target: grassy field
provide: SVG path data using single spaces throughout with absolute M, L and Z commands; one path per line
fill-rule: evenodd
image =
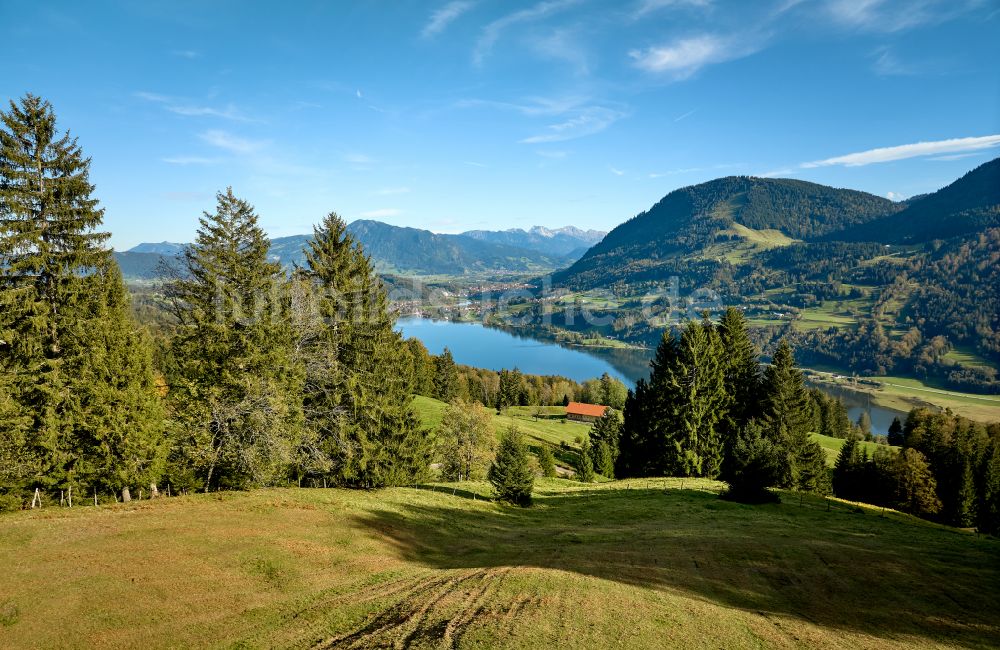
M 178 497 L 104 507 L 57 508 L 0 515 L 0 648 L 104 647 L 356 648 L 576 647 L 815 648 L 996 647 L 1000 642 L 1000 541 L 839 502 L 787 494 L 784 503 L 752 507 L 719 500 L 720 485 L 709 481 L 665 479 L 585 485 L 557 479 L 539 481 L 533 509 L 507 508 L 485 500 L 488 488 L 480 483 L 364 492 L 333 489 L 282 489 Z
M 986 359 L 977 354 L 974 349 L 967 347 L 961 347 L 957 346 L 943 356 L 945 359 L 968 367 L 992 367 L 993 365 Z
M 813 433 L 809 436 L 814 440 L 818 442 L 826 454 L 827 465 L 833 466 L 842 446 L 846 441 L 842 439 Z M 871 455 L 880 445 L 873 442 L 859 441 L 859 446 Z
M 565 408 L 559 406 L 542 408 L 542 416 L 536 420 L 534 416 L 537 407 L 511 407 L 502 415 L 498 415 L 491 409 L 494 428 L 498 434 L 513 423 L 525 435 L 528 445 L 535 448 L 545 445 L 552 450 L 558 465 L 564 468 L 572 467 L 572 458 L 562 447 L 579 448 L 577 438 L 584 439 L 591 429 L 591 425 L 565 420 Z M 423 426 L 433 429 L 439 425 L 446 406 L 444 402 L 424 396 L 415 396 L 414 405 Z
M 1000 395 L 981 395 L 941 389 L 912 378 L 891 376 L 870 378 L 871 381 L 878 382 L 878 387 L 859 382 L 855 385 L 850 379 L 844 378 L 837 380 L 832 378 L 837 371 L 832 368 L 811 368 L 810 380 L 848 388 L 862 394 L 869 394 L 873 404 L 887 408 L 906 412 L 916 407 L 948 408 L 958 415 L 974 420 L 987 423 L 1000 421 Z

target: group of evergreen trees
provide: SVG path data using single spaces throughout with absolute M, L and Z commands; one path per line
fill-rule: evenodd
M 903 447 L 898 451 L 880 446 L 870 455 L 852 439 L 842 447 L 833 471 L 833 490 L 839 497 L 890 507 L 958 527 L 977 527 L 981 532 L 1000 533 L 1000 424 L 985 425 L 945 412 L 936 412 L 926 409 L 913 409 L 897 433 L 891 430 L 893 440 Z
M 753 499 L 766 496 L 765 487 L 776 486 L 824 492 L 828 475 L 821 447 L 809 438 L 816 408 L 788 344 L 780 344 L 770 365 L 762 371 L 758 360 L 759 354 L 749 338 L 745 319 L 739 309 L 729 308 L 717 325 L 706 318 L 700 322 L 689 321 L 679 335 L 666 331 L 651 363 L 651 377 L 639 381 L 626 402 L 615 475 L 621 477 L 665 475 L 722 478 L 730 483 L 733 498 Z
M 427 471 L 431 449 L 410 405 L 415 381 L 411 356 L 388 311 L 386 294 L 371 264 L 335 213 L 317 227 L 303 267 L 290 275 L 268 260 L 268 241 L 251 206 L 228 190 L 219 194 L 216 212 L 203 215 L 195 243 L 187 249 L 168 289 L 175 321 L 159 375 L 154 368 L 150 341 L 131 316 L 128 294 L 100 227 L 103 215 L 89 180 L 90 161 L 70 134 L 59 134 L 51 104 L 29 94 L 0 115 L 0 496 L 15 502 L 34 492 L 112 493 L 165 480 L 182 489 L 245 487 L 312 480 L 344 485 L 379 486 L 412 482 Z

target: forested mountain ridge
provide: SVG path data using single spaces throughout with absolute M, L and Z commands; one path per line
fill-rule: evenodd
M 350 223 L 347 230 L 362 244 L 380 272 L 406 272 L 426 274 L 460 274 L 480 272 L 545 272 L 564 266 L 567 261 L 562 256 L 494 242 L 480 240 L 462 235 L 438 234 L 426 230 L 394 226 L 376 221 L 360 220 Z
M 910 199 L 905 209 L 890 216 L 863 224 L 827 238 L 848 241 L 878 241 L 882 243 L 903 244 L 923 243 L 936 239 L 944 239 L 981 231 L 986 228 L 1000 226 L 1000 157 L 978 167 L 939 191 Z
M 460 275 L 474 273 L 543 273 L 565 266 L 573 259 L 558 252 L 564 247 L 557 246 L 548 250 L 535 249 L 462 235 L 438 234 L 426 230 L 395 226 L 372 220 L 357 220 L 347 226 L 347 232 L 363 245 L 379 272 L 428 275 Z M 158 276 L 159 264 L 181 253 L 184 244 L 164 243 L 142 243 L 116 256 L 125 276 L 131 279 L 145 279 Z M 270 239 L 269 258 L 287 268 L 305 263 L 304 252 L 313 235 L 294 235 Z M 575 236 L 572 240 L 575 244 L 582 240 Z
M 554 275 L 555 282 L 574 287 L 592 287 L 619 280 L 656 279 L 660 269 L 668 276 L 677 273 L 677 267 L 666 261 L 680 256 L 711 257 L 712 244 L 743 240 L 761 244 L 760 248 L 770 248 L 767 240 L 779 236 L 778 246 L 794 239 L 813 239 L 873 220 L 899 210 L 901 206 L 886 199 L 855 190 L 838 189 L 792 179 L 770 179 L 751 177 L 726 177 L 672 191 L 651 208 L 615 228 L 571 267 Z

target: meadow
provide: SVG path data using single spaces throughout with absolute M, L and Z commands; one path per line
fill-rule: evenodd
M 792 648 L 995 647 L 1000 641 L 1000 588 L 1000 540 L 949 529 L 901 515 L 807 495 L 785 494 L 783 503 L 752 507 L 719 500 L 720 483 L 704 480 L 659 479 L 584 485 L 560 479 L 538 481 L 534 508 L 508 508 L 489 501 L 486 483 L 469 483 L 364 491 L 295 488 L 192 495 L 101 507 L 50 508 L 0 515 L 0 647 L 201 647 L 270 648 L 661 647 Z

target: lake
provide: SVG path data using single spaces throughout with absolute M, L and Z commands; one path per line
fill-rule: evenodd
M 605 372 L 632 387 L 637 379 L 648 376 L 648 364 L 653 352 L 649 350 L 568 346 L 513 334 L 474 323 L 461 323 L 409 317 L 397 320 L 397 328 L 406 338 L 419 338 L 432 354 L 440 354 L 447 346 L 457 363 L 495 370 L 519 368 L 524 373 L 542 375 L 561 375 L 580 382 L 600 376 Z M 866 395 L 835 387 L 819 386 L 822 390 L 843 399 L 853 423 L 866 409 L 872 421 L 872 431 L 877 434 L 885 434 L 894 417 L 898 416 L 905 421 L 905 413 L 869 404 Z

